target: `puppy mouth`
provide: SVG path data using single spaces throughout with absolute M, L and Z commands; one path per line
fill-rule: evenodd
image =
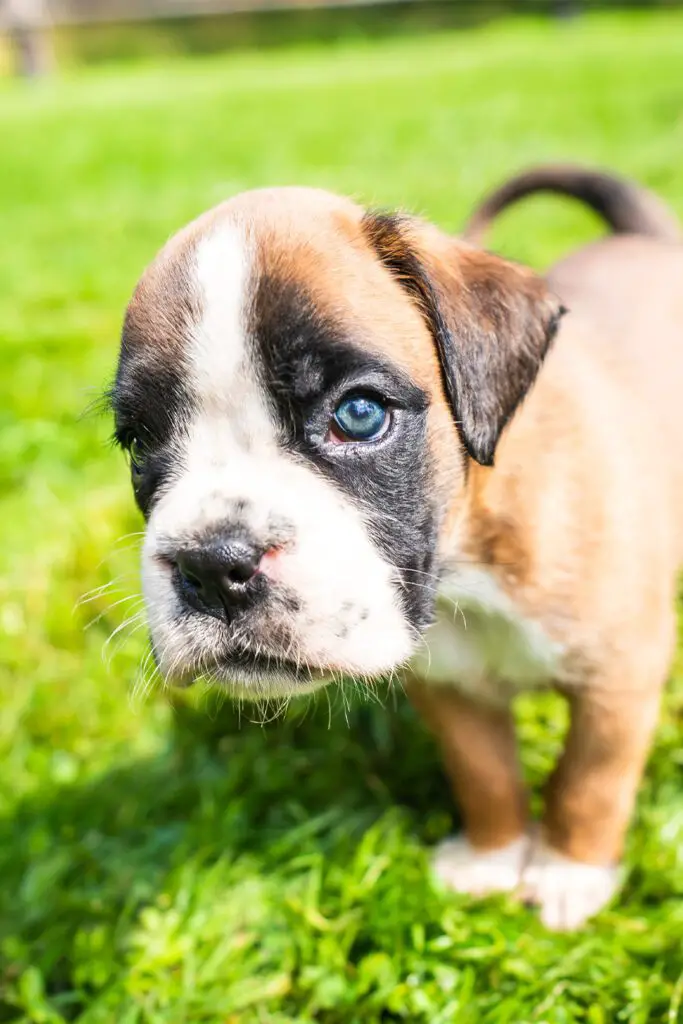
M 241 648 L 218 653 L 209 661 L 205 661 L 195 670 L 188 670 L 169 680 L 171 684 L 186 687 L 203 678 L 212 684 L 227 688 L 233 695 L 256 699 L 270 695 L 304 693 L 318 688 L 329 682 L 338 672 L 305 662 L 299 662 L 284 656 Z
M 266 684 L 273 679 L 284 680 L 297 684 L 311 684 L 320 683 L 331 674 L 320 667 L 298 662 L 283 656 L 245 650 L 230 653 L 227 657 L 218 659 L 211 675 L 219 681 L 240 682 L 246 678 Z

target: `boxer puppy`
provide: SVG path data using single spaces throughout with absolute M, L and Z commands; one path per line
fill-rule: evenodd
M 575 928 L 612 898 L 618 862 L 675 640 L 674 598 L 683 540 L 678 524 L 683 512 L 683 250 L 675 220 L 649 194 L 609 176 L 571 168 L 546 168 L 517 179 L 489 200 L 471 226 L 473 237 L 509 202 L 543 187 L 581 197 L 603 215 L 615 233 L 561 262 L 545 279 L 410 216 L 376 213 L 323 191 L 289 188 L 247 192 L 200 217 L 171 240 L 144 273 L 127 310 L 113 398 L 117 440 L 129 454 L 134 494 L 146 520 L 142 573 L 152 644 L 162 677 L 182 683 L 206 675 L 242 698 L 297 694 L 347 678 L 400 677 L 438 739 L 465 821 L 465 838 L 446 842 L 435 857 L 438 875 L 454 889 L 475 893 L 517 888 L 554 928 Z M 510 701 L 520 690 L 552 686 L 567 696 L 572 722 L 537 835 L 532 833 L 517 765 Z

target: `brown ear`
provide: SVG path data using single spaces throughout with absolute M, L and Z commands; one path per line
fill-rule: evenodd
M 444 389 L 464 444 L 470 456 L 482 465 L 492 465 L 498 439 L 534 380 L 565 310 L 549 292 L 544 280 L 530 270 L 446 236 L 426 223 L 399 215 L 367 214 L 364 219 L 365 234 L 378 257 L 419 305 L 434 338 L 440 360 Z

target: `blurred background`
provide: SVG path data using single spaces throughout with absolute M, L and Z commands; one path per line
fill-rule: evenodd
M 0 847 L 0 1022 L 155 1024 L 315 1021 L 527 1024 L 683 1022 L 683 681 L 676 665 L 630 839 L 625 889 L 618 904 L 577 937 L 548 936 L 529 912 L 503 900 L 477 904 L 433 892 L 426 876 L 429 846 L 458 826 L 435 753 L 399 694 L 328 693 L 288 709 L 236 710 L 208 692 L 162 694 L 154 690 L 136 573 L 141 524 L 133 506 L 124 459 L 110 445 L 111 422 L 98 399 L 113 376 L 122 312 L 138 276 L 162 243 L 186 221 L 240 189 L 269 184 L 309 184 L 350 194 L 369 204 L 413 209 L 455 232 L 484 191 L 527 164 L 554 159 L 581 161 L 630 175 L 654 189 L 683 216 L 683 8 L 674 2 L 599 5 L 585 0 L 351 2 L 310 0 L 0 0 Z M 505 215 L 491 240 L 498 250 L 540 268 L 603 229 L 590 214 L 566 201 L 538 198 Z M 524 769 L 536 797 L 561 743 L 566 714 L 559 700 L 534 698 L 518 704 Z
M 679 0 L 628 0 L 624 3 L 595 0 L 1 0 L 0 25 L 6 31 L 4 66 L 29 76 L 49 73 L 57 66 L 174 54 L 206 54 L 247 47 L 271 47 L 303 41 L 331 42 L 350 37 L 369 38 L 394 34 L 410 34 L 480 24 L 511 14 L 546 16 L 563 19 L 601 8 L 668 8 L 679 6 Z

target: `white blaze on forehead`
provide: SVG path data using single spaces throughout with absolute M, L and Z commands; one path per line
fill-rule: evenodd
M 247 318 L 249 297 L 253 287 L 252 250 L 246 233 L 235 225 L 223 225 L 201 240 L 195 252 L 195 262 L 197 285 L 201 298 L 202 316 L 194 331 L 188 355 L 200 411 L 190 438 L 189 460 L 200 464 L 211 458 L 211 448 L 222 449 L 221 461 L 225 461 L 226 449 L 233 447 L 246 451 L 273 445 L 275 426 L 269 413 L 265 394 L 256 379 L 253 353 L 249 351 Z
M 219 404 L 225 393 L 224 388 L 234 379 L 245 353 L 245 309 L 246 287 L 249 276 L 249 256 L 245 236 L 235 227 L 223 227 L 199 241 L 195 254 L 196 275 L 202 302 L 202 318 L 195 331 L 192 349 L 189 354 L 204 401 Z

